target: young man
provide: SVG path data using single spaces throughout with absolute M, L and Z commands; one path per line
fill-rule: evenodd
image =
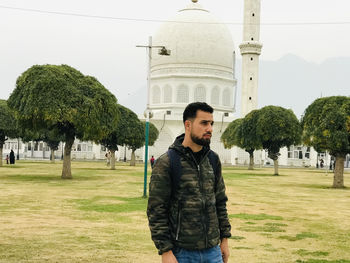
M 227 199 L 224 182 L 221 172 L 221 164 L 217 154 L 210 150 L 209 145 L 213 130 L 213 108 L 205 103 L 196 102 L 188 105 L 183 114 L 183 120 L 185 128 L 185 134 L 180 135 L 170 147 L 168 152 L 159 157 L 153 168 L 150 184 L 148 205 L 147 212 L 152 238 L 164 263 L 173 263 L 208 262 L 213 263 L 228 262 L 229 252 L 227 238 L 231 236 L 230 231 L 231 227 L 228 218 L 226 206 Z

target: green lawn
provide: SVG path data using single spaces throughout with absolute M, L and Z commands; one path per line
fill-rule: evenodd
M 20 161 L 14 166 L 0 167 L 0 262 L 139 262 L 146 263 L 160 262 L 160 258 L 151 240 L 145 211 L 147 200 L 142 198 L 143 190 L 143 166 L 131 167 L 118 162 L 116 171 L 111 171 L 101 162 L 72 162 L 73 180 L 60 180 L 62 163 L 32 162 Z M 223 172 L 229 198 L 228 209 L 232 227 L 232 237 L 229 242 L 231 250 L 230 262 L 247 263 L 279 262 L 322 263 L 328 262 L 339 263 L 350 262 L 350 188 L 336 190 L 331 188 L 333 174 L 311 169 L 280 169 L 280 176 L 272 176 L 273 168 L 266 168 L 249 171 L 244 168 L 225 167 Z M 345 174 L 345 185 L 350 186 L 350 174 Z

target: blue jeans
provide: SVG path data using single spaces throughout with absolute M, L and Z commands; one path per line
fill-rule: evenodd
M 216 246 L 208 249 L 198 250 L 189 250 L 181 248 L 177 248 L 173 249 L 173 252 L 178 262 L 179 263 L 223 263 L 223 261 L 220 246 L 218 245 Z

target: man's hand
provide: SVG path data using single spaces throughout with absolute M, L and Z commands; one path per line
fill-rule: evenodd
M 230 254 L 228 244 L 228 240 L 227 238 L 223 238 L 221 241 L 221 242 L 220 246 L 223 259 L 223 262 L 226 263 L 228 262 L 228 259 Z
M 164 252 L 162 255 L 162 263 L 178 263 L 178 262 L 175 257 L 172 251 L 170 250 L 171 251 Z

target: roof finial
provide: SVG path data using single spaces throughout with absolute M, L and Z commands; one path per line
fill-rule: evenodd
M 193 3 L 197 3 L 199 1 L 197 0 L 192 0 Z

